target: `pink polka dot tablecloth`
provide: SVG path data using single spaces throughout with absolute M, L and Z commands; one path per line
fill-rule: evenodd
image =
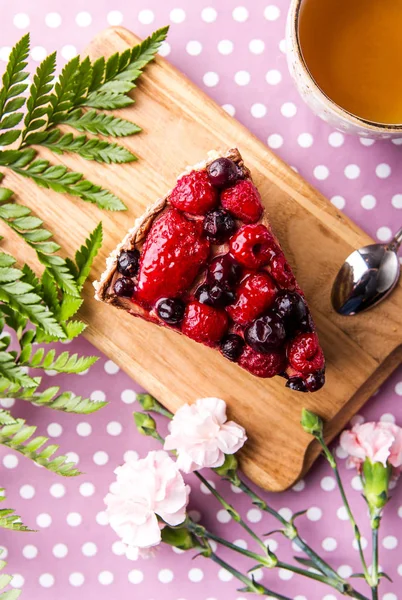
M 170 36 L 160 52 L 319 189 L 339 208 L 377 239 L 385 242 L 402 222 L 402 140 L 380 142 L 343 136 L 315 117 L 298 97 L 286 69 L 284 30 L 289 0 L 113 0 L 36 0 L 1 1 L 0 68 L 10 48 L 26 30 L 32 31 L 32 65 L 43 59 L 47 53 L 58 49 L 59 65 L 82 50 L 94 35 L 110 24 L 122 24 L 143 37 L 164 24 L 171 23 Z M 154 560 L 133 562 L 122 556 L 122 547 L 112 530 L 106 525 L 103 498 L 114 477 L 113 470 L 128 454 L 143 455 L 157 443 L 138 435 L 131 420 L 139 387 L 109 359 L 102 355 L 90 373 L 79 376 L 46 376 L 46 385 L 58 385 L 97 400 L 108 399 L 108 407 L 91 417 L 68 415 L 2 400 L 2 406 L 11 408 L 14 415 L 27 418 L 77 460 L 83 476 L 65 481 L 2 448 L 2 486 L 7 487 L 9 503 L 37 533 L 15 533 L 2 530 L 0 541 L 7 555 L 8 572 L 16 574 L 12 585 L 23 588 L 24 600 L 123 599 L 154 600 L 244 600 L 230 574 L 201 557 L 193 562 L 191 554 L 178 555 L 165 546 Z M 301 532 L 344 577 L 359 570 L 358 556 L 332 474 L 321 460 L 304 480 L 282 495 L 263 494 L 285 517 L 300 509 L 308 509 L 307 515 L 299 520 Z M 394 491 L 381 528 L 380 563 L 394 581 L 381 583 L 382 600 L 402 600 L 402 484 Z M 243 533 L 192 476 L 191 514 L 228 539 L 245 546 Z M 278 570 L 256 574 L 266 586 L 297 600 L 333 600 L 342 597 L 332 590 Z M 356 418 L 362 420 L 381 419 L 402 424 L 402 371 L 400 367 Z M 260 534 L 275 528 L 276 523 L 211 474 L 211 479 Z M 349 495 L 363 530 L 363 546 L 367 545 L 369 530 L 357 475 L 345 469 L 343 452 L 335 446 Z M 291 560 L 298 550 L 277 534 L 270 539 L 270 547 L 284 560 Z M 69 350 L 100 354 L 83 339 L 70 344 Z M 236 559 L 236 565 L 246 571 L 247 561 Z

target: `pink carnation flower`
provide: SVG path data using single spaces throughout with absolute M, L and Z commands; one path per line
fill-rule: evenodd
M 234 454 L 243 446 L 247 439 L 245 429 L 241 426 L 232 421 L 227 421 L 225 401 L 217 398 L 203 398 L 197 400 L 193 405 L 186 404 L 178 409 L 169 425 L 170 434 L 166 438 L 164 448 L 168 450 L 176 450 L 178 455 L 177 462 L 178 468 L 187 473 L 206 467 L 213 468 L 221 466 L 224 462 L 226 454 Z
M 164 450 L 149 452 L 145 459 L 130 459 L 115 470 L 117 478 L 111 487 L 112 491 L 105 498 L 109 523 L 113 529 L 127 547 L 127 556 L 133 560 L 139 556 L 148 557 L 153 553 L 152 547 L 157 546 L 161 541 L 161 529 L 165 526 L 158 517 L 170 526 L 177 526 L 185 520 L 190 488 L 186 485 L 175 463 Z
M 362 424 L 357 424 L 350 430 L 345 431 L 341 434 L 340 441 L 341 447 L 349 454 L 348 463 L 349 468 L 355 466 L 360 471 L 363 463 L 367 457 L 372 463 L 379 462 L 386 468 L 388 462 L 394 469 L 394 474 L 398 474 L 402 466 L 402 429 L 394 424 L 387 422 L 369 422 Z

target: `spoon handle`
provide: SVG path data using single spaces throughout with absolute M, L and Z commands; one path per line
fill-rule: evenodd
M 402 228 L 400 228 L 398 232 L 397 232 L 387 248 L 392 251 L 397 252 L 399 248 L 402 243 Z

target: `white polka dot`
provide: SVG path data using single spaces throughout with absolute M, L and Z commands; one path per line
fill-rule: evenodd
M 143 581 L 144 577 L 143 572 L 138 569 L 134 569 L 129 572 L 128 577 L 129 582 L 133 584 L 139 584 Z
M 53 12 L 52 13 L 48 13 L 45 17 L 45 22 L 48 27 L 52 28 L 56 28 L 60 26 L 62 21 L 61 16 L 59 13 Z
M 101 571 L 98 576 L 98 581 L 103 585 L 109 585 L 113 583 L 114 577 L 113 573 L 109 571 L 105 570 L 106 571 Z
M 95 402 L 102 402 L 106 400 L 106 393 L 100 390 L 94 390 L 90 395 L 90 399 Z
M 330 491 L 334 490 L 336 486 L 336 482 L 334 478 L 330 476 L 325 476 L 321 481 L 321 488 L 326 491 Z
M 269 548 L 270 551 L 275 552 L 277 551 L 279 545 L 277 541 L 274 539 L 269 539 L 264 542 L 267 548 Z
M 93 456 L 94 463 L 100 466 L 106 465 L 109 459 L 109 458 L 108 454 L 104 451 L 97 451 Z
M 79 526 L 82 522 L 82 517 L 80 513 L 76 512 L 70 512 L 67 516 L 66 520 L 67 520 L 68 525 L 73 526 L 71 527 Z
M 338 446 L 335 451 L 337 457 L 343 459 L 347 458 L 348 457 L 348 453 L 340 446 Z
M 251 53 L 258 55 L 263 53 L 265 48 L 265 43 L 263 40 L 259 39 L 252 39 L 249 43 L 249 49 Z
M 45 588 L 49 588 L 53 586 L 55 581 L 55 580 L 54 576 L 48 573 L 43 573 L 45 574 L 40 575 L 39 580 L 40 585 Z
M 204 74 L 203 79 L 204 84 L 208 87 L 213 87 L 217 85 L 219 81 L 219 75 L 216 73 L 211 71 Z
M 383 595 L 382 600 L 398 600 L 397 596 L 393 593 L 387 593 Z
M 338 508 L 337 512 L 337 516 L 340 520 L 345 521 L 347 521 L 349 518 L 345 507 L 343 506 L 342 506 Z
M 115 555 L 119 556 L 123 556 L 126 552 L 127 548 L 125 544 L 121 541 L 119 540 L 112 544 L 112 551 Z
M 307 133 L 303 133 L 299 135 L 297 140 L 300 147 L 305 148 L 310 148 L 313 144 L 313 137 L 311 134 Z
M 393 414 L 389 413 L 385 413 L 380 417 L 380 421 L 383 422 L 395 423 L 396 421 L 395 417 Z
M 307 598 L 306 597 L 301 595 L 296 595 L 298 596 L 295 596 L 294 600 L 307 600 Z
M 293 572 L 280 568 L 278 574 L 280 579 L 283 580 L 291 580 L 294 575 L 294 573 Z
M 402 145 L 402 138 L 396 138 L 391 140 L 392 143 L 397 146 Z
M 95 543 L 91 542 L 87 542 L 85 543 L 84 543 L 81 549 L 84 556 L 88 557 L 92 557 L 96 555 L 97 553 L 97 547 Z
M 257 523 L 261 521 L 262 517 L 262 512 L 257 508 L 251 508 L 247 513 L 247 520 L 253 523 Z
M 203 580 L 204 576 L 204 575 L 203 571 L 199 568 L 193 568 L 189 570 L 188 575 L 189 580 L 195 583 L 197 583 Z
M 319 180 L 324 180 L 328 178 L 329 174 L 329 170 L 326 166 L 322 165 L 319 165 L 314 168 L 314 177 Z
M 199 41 L 193 40 L 192 40 L 188 42 L 186 46 L 186 50 L 188 54 L 194 56 L 198 56 L 202 51 L 202 45 Z
M 96 518 L 96 522 L 100 525 L 108 525 L 109 523 L 109 519 L 106 512 L 105 511 L 101 511 L 97 513 Z
M 12 576 L 13 578 L 11 582 L 10 581 L 10 586 L 14 588 L 20 588 L 24 586 L 25 580 L 23 576 L 19 574 L 13 574 Z
M 77 48 L 73 45 L 69 44 L 62 47 L 61 52 L 62 56 L 67 60 L 69 60 L 73 58 L 78 55 Z
M 357 179 L 360 175 L 360 168 L 359 166 L 354 164 L 350 164 L 345 167 L 344 171 L 345 177 L 351 180 Z
M 16 467 L 17 467 L 19 461 L 17 456 L 13 454 L 8 454 L 3 457 L 3 461 L 2 461 L 5 468 L 12 469 Z
M 398 209 L 402 209 L 402 194 L 397 194 L 395 195 L 394 195 L 391 201 L 393 207 Z
M 378 229 L 376 233 L 377 237 L 379 240 L 384 242 L 389 241 L 392 236 L 392 232 L 390 228 L 385 226 L 383 226 Z
M 264 16 L 267 20 L 272 21 L 273 21 L 277 20 L 280 16 L 280 10 L 277 6 L 273 5 L 270 5 L 265 8 L 264 12 Z
M 95 488 L 93 484 L 89 482 L 85 482 L 80 485 L 79 490 L 81 495 L 85 497 L 89 497 L 93 495 L 95 491 Z
M 341 565 L 338 569 L 337 571 L 340 576 L 341 577 L 346 579 L 350 577 L 352 575 L 353 571 L 352 567 L 351 567 L 348 565 Z
M 72 586 L 76 587 L 80 587 L 84 583 L 85 579 L 84 575 L 82 573 L 78 572 L 74 572 L 69 575 L 69 582 Z
M 361 205 L 364 209 L 369 210 L 373 209 L 376 205 L 376 198 L 372 195 L 366 195 L 361 198 Z
M 130 461 L 134 461 L 138 460 L 139 455 L 138 454 L 136 451 L 132 450 L 129 450 L 124 453 L 124 461 L 126 462 Z
M 0 405 L 4 408 L 9 408 L 13 407 L 15 403 L 15 399 L 13 398 L 2 398 L 0 401 Z
M 31 544 L 25 545 L 22 551 L 23 556 L 27 559 L 34 559 L 38 555 L 38 551 L 37 547 Z
M 230 104 L 226 104 L 222 105 L 222 107 L 229 115 L 234 116 L 236 111 L 234 106 Z
M 211 23 L 215 21 L 217 18 L 217 11 L 213 8 L 211 7 L 207 7 L 202 10 L 201 15 L 202 20 L 207 23 Z
M 63 558 L 67 556 L 68 552 L 68 547 L 63 543 L 57 543 L 53 548 L 53 555 L 57 558 Z
M 289 118 L 293 117 L 295 116 L 297 112 L 297 108 L 295 104 L 291 102 L 285 102 L 281 107 L 281 113 L 284 117 Z
M 293 491 L 299 492 L 304 490 L 306 486 L 306 484 L 304 480 L 302 479 L 296 483 L 292 488 Z
M 331 203 L 340 210 L 342 210 L 345 206 L 345 200 L 342 196 L 336 195 L 331 198 Z
M 281 147 L 283 144 L 283 137 L 279 134 L 271 134 L 268 138 L 267 142 L 269 147 L 273 149 L 277 149 Z
M 224 509 L 222 509 L 218 511 L 217 516 L 217 520 L 221 523 L 227 523 L 231 521 L 231 517 L 228 511 Z
M 52 522 L 52 517 L 47 513 L 42 513 L 37 516 L 36 521 L 37 525 L 41 528 L 45 528 L 50 526 Z
M 328 141 L 331 146 L 336 148 L 340 147 L 344 144 L 345 138 L 343 134 L 339 132 L 335 131 L 330 134 L 328 138 Z
M 287 507 L 281 507 L 278 512 L 285 520 L 290 521 L 293 515 L 293 513 L 291 509 Z
M 13 20 L 14 26 L 18 28 L 19 29 L 26 29 L 30 24 L 30 20 L 29 16 L 25 13 L 18 13 L 14 16 Z
M 50 437 L 58 437 L 62 434 L 63 430 L 62 426 L 60 424 L 56 423 L 50 423 L 47 428 L 47 432 Z
M 248 548 L 248 545 L 246 541 L 242 539 L 238 539 L 234 541 L 233 544 L 239 548 L 246 549 Z
M 307 512 L 307 518 L 312 521 L 317 521 L 321 519 L 322 515 L 322 511 L 320 508 L 316 507 L 310 507 Z
M 120 435 L 122 431 L 122 427 L 121 423 L 114 421 L 112 421 L 108 423 L 106 428 L 109 435 L 116 436 Z
M 50 493 L 53 497 L 58 498 L 60 498 L 64 496 L 66 492 L 66 489 L 64 485 L 60 483 L 54 483 L 50 488 Z
M 161 569 L 158 574 L 158 580 L 162 583 L 169 583 L 173 580 L 174 576 L 173 572 L 169 569 L 164 568 L 166 569 Z
M 218 577 L 221 581 L 226 582 L 228 582 L 232 580 L 233 579 L 233 575 L 230 572 L 225 569 L 221 568 L 218 573 Z
M 368 146 L 366 147 L 372 146 L 375 142 L 375 140 L 374 139 L 366 138 L 360 137 L 362 138 L 359 138 L 360 143 L 364 146 Z
M 265 78 L 268 84 L 272 85 L 276 85 L 280 83 L 282 79 L 282 75 L 281 72 L 276 69 L 270 69 L 266 74 Z
M 376 167 L 376 176 L 382 179 L 388 178 L 391 174 L 391 168 L 388 164 L 384 163 L 380 164 Z
M 169 43 L 165 40 L 164 40 L 161 45 L 159 49 L 158 54 L 163 57 L 165 57 L 169 55 L 171 51 L 171 48 Z
M 66 452 L 67 461 L 70 462 L 72 462 L 76 464 L 79 462 L 79 455 L 74 452 Z
M 238 6 L 240 7 L 237 7 L 233 10 L 232 15 L 233 19 L 238 22 L 244 22 L 248 19 L 249 15 L 247 8 L 243 6 Z
M 92 24 L 92 17 L 90 13 L 85 11 L 81 11 L 83 12 L 79 12 L 76 16 L 76 22 L 79 27 L 86 27 Z
M 232 53 L 233 51 L 234 46 L 232 41 L 228 40 L 221 40 L 218 44 L 218 50 L 220 54 L 224 55 L 228 55 Z
M 183 22 L 186 18 L 186 14 L 184 10 L 181 8 L 175 8 L 171 10 L 170 15 L 170 20 L 174 23 L 178 24 Z
M 191 519 L 197 523 L 200 522 L 202 516 L 200 512 L 194 509 L 193 509 L 188 512 L 188 513 Z
M 47 53 L 46 49 L 42 46 L 34 46 L 31 50 L 31 57 L 35 62 L 39 62 L 43 61 L 46 57 Z
M 235 73 L 234 79 L 236 84 L 240 86 L 244 86 L 249 84 L 251 79 L 250 73 L 247 71 L 242 70 Z
M 138 13 L 138 19 L 140 23 L 145 24 L 150 24 L 154 22 L 155 16 L 152 10 L 146 9 L 142 10 Z
M 394 536 L 391 535 L 387 536 L 383 539 L 382 544 L 384 548 L 390 550 L 395 549 L 398 545 L 398 539 Z
M 400 382 L 398 382 L 395 387 L 395 393 L 400 396 L 402 396 L 402 381 Z
M 123 19 L 123 15 L 120 11 L 114 10 L 110 11 L 107 15 L 107 20 L 110 25 L 119 25 L 122 23 Z
M 105 362 L 104 369 L 107 374 L 112 375 L 117 374 L 120 370 L 119 366 L 112 361 L 110 360 L 109 360 Z
M 266 115 L 267 111 L 266 106 L 260 103 L 256 103 L 251 106 L 251 113 L 253 117 L 258 118 L 262 118 Z
M 11 50 L 11 47 L 7 46 L 4 46 L 0 48 L 0 60 L 4 61 L 8 61 Z
M 352 488 L 357 491 L 361 491 L 362 489 L 362 484 L 361 479 L 359 475 L 357 475 L 353 477 L 351 483 Z
M 20 496 L 24 499 L 31 499 L 34 497 L 35 493 L 35 489 L 32 485 L 26 484 L 20 487 Z
M 365 537 L 361 537 L 361 545 L 363 549 L 367 548 L 368 543 L 366 538 Z M 353 548 L 357 551 L 358 549 L 358 547 L 356 539 L 354 539 L 352 543 Z
M 327 551 L 334 551 L 337 547 L 337 541 L 334 539 L 336 538 L 328 537 L 323 540 L 322 545 L 323 549 Z
M 364 423 L 365 418 L 361 415 L 357 414 L 350 419 L 350 424 L 353 426 L 357 424 L 361 424 Z
M 77 434 L 83 437 L 89 436 L 90 435 L 92 431 L 92 427 L 89 423 L 85 422 L 82 422 L 78 424 L 76 428 Z

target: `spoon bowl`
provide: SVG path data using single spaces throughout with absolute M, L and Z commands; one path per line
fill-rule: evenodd
M 333 307 L 340 314 L 346 316 L 352 316 L 373 307 L 386 298 L 396 286 L 400 275 L 400 264 L 397 252 L 402 242 L 402 227 L 389 244 L 372 244 L 355 251 L 349 255 L 336 277 L 333 285 L 331 297 Z

